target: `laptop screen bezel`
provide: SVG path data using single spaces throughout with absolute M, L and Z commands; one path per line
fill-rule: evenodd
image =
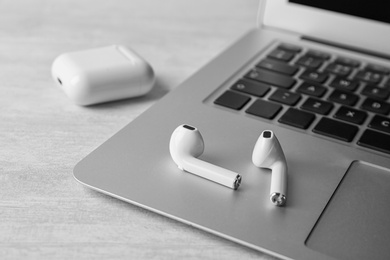
M 259 12 L 263 14 L 259 22 L 259 26 L 267 28 L 268 27 L 284 30 L 315 38 L 322 39 L 328 41 L 336 42 L 387 54 L 390 54 L 390 24 L 385 23 L 349 15 L 303 5 L 292 3 L 287 0 L 261 0 L 266 2 L 259 6 L 266 9 Z

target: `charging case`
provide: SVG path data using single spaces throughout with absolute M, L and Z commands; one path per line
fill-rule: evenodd
M 155 77 L 152 67 L 141 57 L 133 51 L 121 45 L 110 46 L 87 50 L 62 54 L 55 59 L 52 65 L 52 76 L 54 80 L 74 103 L 85 106 L 122 99 L 144 95 L 152 89 L 155 81 Z

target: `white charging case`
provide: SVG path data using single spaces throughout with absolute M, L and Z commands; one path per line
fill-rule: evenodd
M 52 76 L 55 81 L 63 90 L 70 99 L 77 104 L 85 106 L 100 103 L 144 95 L 151 90 L 155 82 L 155 78 L 153 70 L 149 64 L 141 57 L 133 51 L 121 45 L 114 45 L 105 47 L 75 52 L 66 53 L 59 56 L 55 59 L 52 65 Z

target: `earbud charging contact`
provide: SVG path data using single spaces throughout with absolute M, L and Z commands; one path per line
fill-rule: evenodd
M 273 192 L 270 196 L 270 199 L 273 204 L 277 206 L 281 206 L 285 205 L 286 201 L 286 196 L 283 194 L 277 192 Z
M 241 175 L 237 174 L 236 178 L 233 184 L 233 189 L 235 190 L 239 189 L 238 188 L 241 184 L 242 179 Z
M 199 159 L 197 158 L 204 152 L 204 142 L 202 136 L 197 128 L 186 124 L 184 124 L 177 127 L 174 131 L 171 136 L 169 148 L 172 159 L 177 165 L 179 169 L 183 170 L 220 184 L 235 190 L 240 186 L 242 178 L 239 174 Z

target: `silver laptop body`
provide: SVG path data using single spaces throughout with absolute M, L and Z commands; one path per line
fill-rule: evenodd
M 103 144 L 76 165 L 74 175 L 79 182 L 93 189 L 244 245 L 284 259 L 390 259 L 390 140 L 388 103 L 390 56 L 390 26 L 383 21 L 376 21 L 283 0 L 261 1 L 259 16 L 259 27 L 250 31 L 195 74 Z M 242 183 L 237 191 L 180 170 L 172 160 L 169 151 L 169 143 L 172 132 L 181 124 L 195 125 L 202 133 L 206 149 L 199 158 L 242 174 Z M 288 163 L 288 198 L 285 207 L 275 207 L 269 200 L 271 174 L 269 170 L 256 168 L 251 159 L 254 146 L 261 132 L 267 129 L 273 131 L 279 139 Z M 261 85 L 261 93 L 250 84 Z M 333 2 L 323 0 L 322 4 Z

